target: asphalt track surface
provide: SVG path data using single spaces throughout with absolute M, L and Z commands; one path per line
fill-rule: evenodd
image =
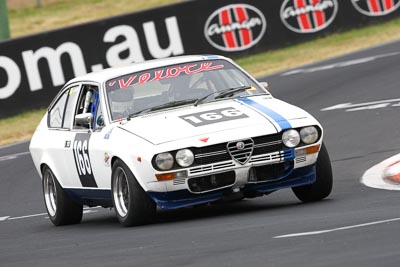
M 364 186 L 358 181 L 364 172 L 372 166 L 400 152 L 400 107 L 394 103 L 381 107 L 369 107 L 354 111 L 344 109 L 320 110 L 342 103 L 361 103 L 400 98 L 400 54 L 400 41 L 301 68 L 286 75 L 278 74 L 261 79 L 269 81 L 273 95 L 304 108 L 317 117 L 326 129 L 325 141 L 331 157 L 334 174 L 334 189 L 329 198 L 318 203 L 302 204 L 295 197 L 291 190 L 282 190 L 265 197 L 199 208 L 189 208 L 176 211 L 163 211 L 158 214 L 157 222 L 152 225 L 122 229 L 112 211 L 100 208 L 88 210 L 81 224 L 55 228 L 46 217 L 39 177 L 28 154 L 13 154 L 26 152 L 29 144 L 25 143 L 0 149 L 0 266 L 214 266 L 397 266 L 400 258 L 399 242 L 400 238 L 400 225 L 399 192 L 373 189 Z M 371 59 L 370 56 L 387 55 Z

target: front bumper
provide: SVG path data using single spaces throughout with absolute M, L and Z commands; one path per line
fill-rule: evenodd
M 174 209 L 206 203 L 212 202 L 223 199 L 223 198 L 232 193 L 232 187 L 229 187 L 209 192 L 200 194 L 193 193 L 186 189 L 168 192 L 160 192 L 148 191 L 147 193 L 160 208 L 165 209 Z M 302 186 L 314 183 L 316 179 L 316 164 L 300 168 L 294 169 L 289 173 L 283 177 L 271 181 L 256 183 L 249 183 L 245 184 L 240 188 L 237 189 L 245 195 L 254 195 L 267 194 L 280 189 Z

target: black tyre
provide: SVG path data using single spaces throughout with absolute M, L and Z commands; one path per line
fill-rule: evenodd
M 142 188 L 126 164 L 119 160 L 116 160 L 112 169 L 112 200 L 119 222 L 126 227 L 146 224 L 152 222 L 155 216 L 156 210 L 156 204 L 153 202 Z
M 47 212 L 52 223 L 57 226 L 73 224 L 81 223 L 83 211 L 83 206 L 76 203 L 72 201 L 64 191 L 57 180 L 57 179 L 53 173 L 48 167 L 44 167 L 42 174 L 43 175 L 42 182 L 44 200 Z
M 325 198 L 330 194 L 332 190 L 333 180 L 332 169 L 330 160 L 328 152 L 323 142 L 317 161 L 316 166 L 316 180 L 313 184 L 297 187 L 292 188 L 294 193 L 297 197 L 297 198 L 303 202 L 311 202 L 321 200 Z

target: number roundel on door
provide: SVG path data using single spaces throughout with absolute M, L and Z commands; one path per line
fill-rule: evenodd
M 77 133 L 74 140 L 73 145 L 73 151 L 75 163 L 78 175 L 83 187 L 97 187 L 93 174 L 89 154 L 89 148 L 90 134 L 84 133 Z

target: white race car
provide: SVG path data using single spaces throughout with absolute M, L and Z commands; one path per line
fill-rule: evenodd
M 258 82 L 231 60 L 220 56 L 185 56 L 137 63 L 126 67 L 109 69 L 70 80 L 61 90 L 49 107 L 32 138 L 30 145 L 31 154 L 35 165 L 42 178 L 44 200 L 50 220 L 56 225 L 79 223 L 82 218 L 83 205 L 92 206 L 114 207 L 120 223 L 125 226 L 144 224 L 154 219 L 158 207 L 162 209 L 174 209 L 225 200 L 258 197 L 283 188 L 292 188 L 296 196 L 305 202 L 321 200 L 330 194 L 332 187 L 332 173 L 330 159 L 322 141 L 323 130 L 319 122 L 304 110 L 274 98 L 267 90 L 267 84 Z

